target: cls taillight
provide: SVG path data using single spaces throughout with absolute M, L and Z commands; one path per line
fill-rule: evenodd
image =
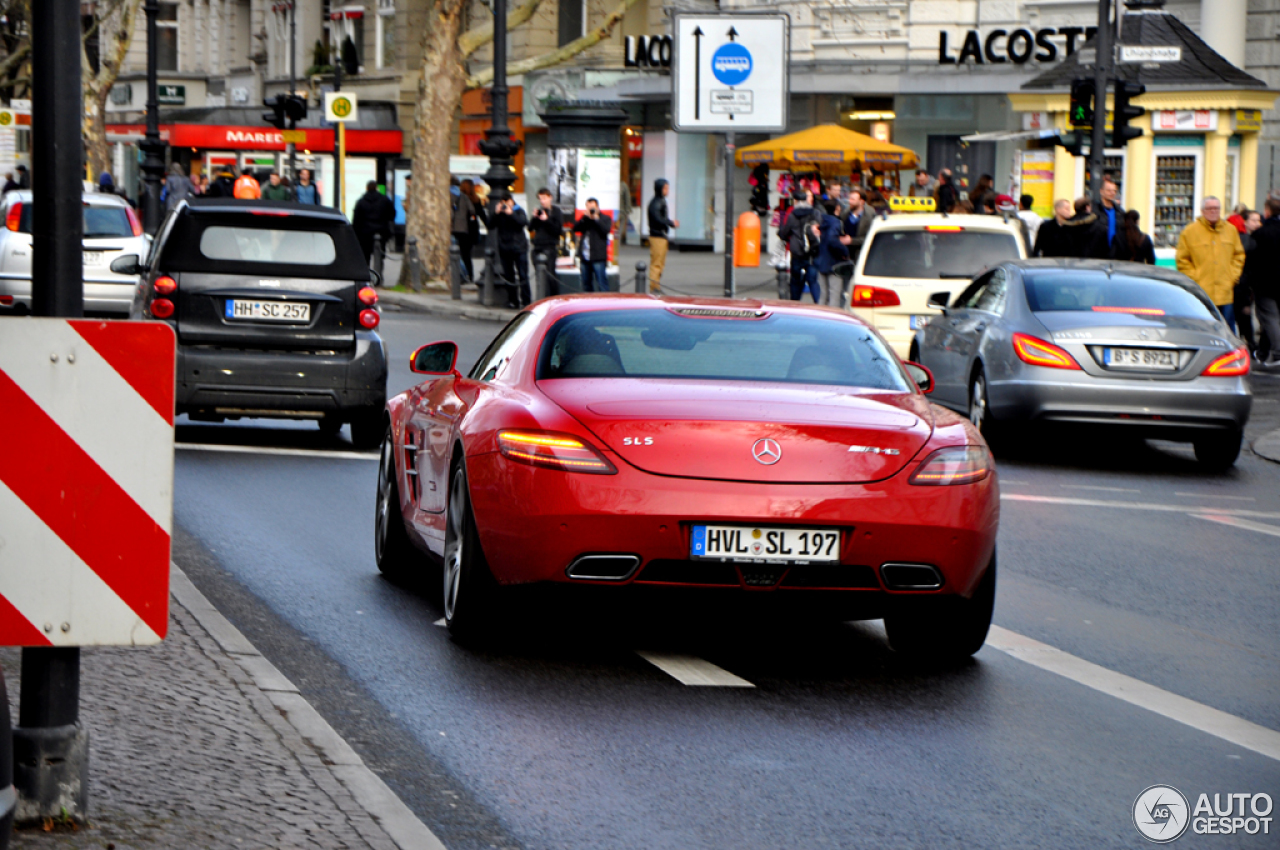
M 171 295 L 177 290 L 177 283 L 175 279 L 167 275 L 163 275 L 155 279 L 153 283 L 153 289 L 157 295 L 166 296 Z
M 856 285 L 853 290 L 851 301 L 851 306 L 869 308 L 899 306 L 901 302 L 899 297 L 895 290 L 865 285 Z
M 18 232 L 21 218 L 23 204 L 20 202 L 13 204 L 8 210 L 6 214 L 6 221 L 5 223 L 6 229 L 12 232 Z
M 157 298 L 151 302 L 149 308 L 153 317 L 160 319 L 167 319 L 173 316 L 175 310 L 175 306 L 173 302 L 166 298 Z
M 361 304 L 371 307 L 377 303 L 379 299 L 378 293 L 374 288 L 366 286 L 360 289 L 357 293 L 357 298 Z
M 1080 370 L 1081 368 L 1075 359 L 1065 350 L 1040 338 L 1014 332 L 1012 341 L 1016 353 L 1021 360 L 1031 365 L 1072 370 Z
M 570 435 L 556 432 L 528 431 L 501 431 L 498 435 L 499 448 L 503 456 L 514 461 L 550 469 L 597 474 L 616 474 L 616 468 L 591 446 Z
M 992 469 L 990 456 L 986 449 L 979 446 L 956 446 L 937 450 L 927 457 L 909 478 L 909 484 L 924 486 L 941 486 L 977 483 L 989 476 Z
M 136 212 L 132 207 L 126 206 L 126 212 L 132 231 L 134 237 L 142 236 L 144 231 L 142 224 Z
M 1250 368 L 1248 348 L 1242 347 L 1217 357 L 1209 364 L 1201 374 L 1205 376 L 1219 376 L 1223 377 L 1247 375 Z

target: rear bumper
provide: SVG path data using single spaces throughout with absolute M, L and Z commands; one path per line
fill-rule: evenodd
M 223 349 L 212 347 L 178 345 L 176 412 L 204 416 L 259 416 L 283 418 L 318 418 L 329 415 L 343 415 L 361 409 L 382 408 L 386 398 L 387 364 L 383 342 L 376 332 L 359 331 L 355 348 L 330 354 L 321 353 Z
M 105 276 L 87 276 L 84 282 L 84 310 L 89 313 L 111 314 L 128 317 L 137 283 L 136 279 L 122 276 L 109 275 Z M 0 311 L 30 312 L 32 307 L 32 282 L 29 278 L 5 277 L 0 275 L 0 296 L 12 297 L 12 304 L 3 303 L 9 298 L 0 298 Z
M 540 469 L 507 460 L 497 452 L 467 457 L 467 470 L 481 543 L 495 577 L 504 584 L 541 582 L 605 584 L 568 578 L 566 571 L 581 555 L 630 554 L 640 558 L 640 566 L 613 586 L 637 585 L 698 586 L 795 593 L 819 591 L 908 595 L 922 591 L 889 592 L 879 571 L 885 563 L 928 564 L 944 576 L 942 588 L 924 593 L 970 595 L 994 551 L 999 515 L 998 485 L 994 475 L 972 486 L 920 487 L 905 484 L 914 464 L 887 481 L 865 485 L 782 485 L 672 478 L 640 472 L 611 453 L 618 475 L 587 475 Z M 756 564 L 734 566 L 717 560 L 691 561 L 691 526 L 699 522 L 809 526 L 842 531 L 840 564 L 791 567 Z

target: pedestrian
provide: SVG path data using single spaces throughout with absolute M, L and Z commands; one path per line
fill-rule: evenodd
M 1118 187 L 1111 175 L 1103 175 L 1100 192 L 1101 202 L 1100 219 L 1105 217 L 1107 232 L 1107 245 L 1111 246 L 1114 242 L 1116 234 L 1124 218 L 1125 212 L 1123 208 L 1117 201 Z
M 1280 275 L 1276 275 L 1276 269 L 1280 268 L 1280 199 L 1268 198 L 1264 206 L 1265 218 L 1260 228 L 1253 233 L 1255 248 L 1251 259 L 1262 271 L 1259 275 L 1250 277 L 1249 281 L 1261 332 L 1258 342 L 1258 356 L 1264 369 L 1280 369 Z M 1261 337 L 1266 337 L 1265 346 Z M 1262 359 L 1264 350 L 1267 356 Z
M 165 201 L 167 210 L 172 211 L 183 201 L 188 199 L 194 195 L 193 186 L 190 179 L 185 173 L 181 165 L 175 162 L 170 165 L 170 172 L 165 181 Z
M 558 280 L 554 274 L 555 263 L 559 252 L 559 244 L 563 229 L 563 216 L 559 208 L 553 203 L 550 188 L 542 187 L 537 191 L 538 206 L 533 212 L 528 225 L 528 230 L 532 234 L 534 255 L 541 254 L 545 255 L 548 268 L 548 284 L 549 294 L 559 294 Z
M 108 170 L 104 170 L 99 176 L 98 183 L 99 192 L 106 194 L 114 194 L 115 190 L 114 179 Z
M 23 164 L 16 165 L 16 178 L 20 189 L 27 189 L 31 187 L 30 175 L 27 166 Z
M 843 232 L 847 239 L 843 243 L 847 248 L 851 264 L 856 266 L 875 216 L 875 211 L 867 207 L 862 190 L 855 189 L 850 192 L 849 202 L 842 219 Z M 851 277 L 852 268 L 848 273 Z
M 528 240 L 526 233 L 529 221 L 525 212 L 505 189 L 497 198 L 492 220 L 497 231 L 498 250 L 504 278 L 508 286 L 507 308 L 518 309 L 531 303 L 531 296 L 528 272 Z
M 19 184 L 14 178 L 13 172 L 6 172 L 5 177 L 5 181 L 3 189 L 0 194 L 6 194 L 10 191 L 21 188 Z
M 649 290 L 651 294 L 661 294 L 661 279 L 664 269 L 669 247 L 669 232 L 679 226 L 679 222 L 669 217 L 667 197 L 670 189 L 668 181 L 658 177 L 654 182 L 654 195 L 647 208 L 650 247 Z
M 210 182 L 207 175 L 201 174 L 194 180 L 193 191 L 198 196 L 203 196 L 209 193 Z
M 221 167 L 213 181 L 212 181 L 206 194 L 211 197 L 234 197 L 234 180 L 231 171 L 225 167 Z
M 1259 262 L 1258 244 L 1255 235 L 1263 223 L 1261 212 L 1244 209 L 1240 215 L 1245 225 L 1245 233 L 1240 236 L 1245 253 L 1245 262 L 1240 279 L 1234 288 L 1232 305 L 1239 336 L 1245 341 L 1247 349 L 1256 356 L 1257 344 L 1254 332 L 1254 299 L 1252 291 L 1254 280 L 1262 281 L 1268 273 L 1275 275 L 1275 269 L 1265 270 Z
M 973 189 L 969 194 L 969 200 L 978 214 L 988 214 L 988 204 L 994 211 L 994 200 L 995 194 L 993 177 L 988 174 L 983 174 L 979 178 Z
M 1153 244 L 1150 237 L 1142 232 L 1138 224 L 1140 216 L 1137 210 L 1127 210 L 1112 244 L 1112 257 L 1117 260 L 1155 265 L 1156 261 Z
M 378 184 L 371 180 L 366 183 L 366 192 L 356 203 L 353 210 L 352 223 L 367 263 L 371 261 L 375 235 L 382 235 L 384 246 L 391 235 L 391 224 L 395 216 L 393 204 L 378 190 Z
M 1106 222 L 1093 212 L 1089 197 L 1082 196 L 1074 202 L 1075 215 L 1066 223 L 1073 251 L 1068 256 L 1086 259 L 1110 259 L 1110 245 L 1107 239 Z
M 913 197 L 933 197 L 937 189 L 937 181 L 933 179 L 925 169 L 918 169 L 915 173 L 915 177 L 913 182 L 908 188 L 908 196 Z
M 1067 224 L 1072 215 L 1072 201 L 1062 198 L 1054 201 L 1054 217 L 1043 222 L 1038 229 L 1035 245 L 1031 255 L 1035 257 L 1062 257 L 1073 256 L 1071 241 Z
M 233 196 L 238 199 L 258 199 L 261 194 L 260 186 L 257 180 L 253 177 L 252 170 L 247 167 L 242 170 L 241 177 L 235 180 L 233 191 Z
M 461 181 L 457 197 L 453 199 L 453 213 L 451 221 L 451 234 L 459 246 L 465 282 L 475 282 L 475 276 L 472 253 L 478 239 L 480 218 L 484 215 L 483 206 L 476 194 L 473 181 L 466 179 Z
M 1043 220 L 1031 209 L 1035 201 L 1031 194 L 1022 194 L 1019 199 L 1020 209 L 1017 215 L 1025 227 L 1026 243 L 1029 248 L 1036 243 L 1038 232 Z
M 290 188 L 284 185 L 278 172 L 274 171 L 270 172 L 267 186 L 261 190 L 260 197 L 265 200 L 284 201 L 293 200 L 293 193 Z
M 780 239 L 786 244 L 791 255 L 791 276 L 790 280 L 791 300 L 797 301 L 801 300 L 806 284 L 815 303 L 819 303 L 821 295 L 817 278 L 817 270 L 812 263 L 812 257 L 817 251 L 820 241 L 819 220 L 812 204 L 813 194 L 808 189 L 798 188 L 793 193 L 794 204 L 778 233 Z
M 835 199 L 828 199 L 822 202 L 824 213 L 821 217 L 819 247 L 814 263 L 823 293 L 823 299 L 820 303 L 829 306 L 843 307 L 843 287 L 833 284 L 833 278 L 838 280 L 845 268 L 849 266 L 850 252 L 848 246 L 849 237 L 845 235 L 844 224 L 838 215 L 839 205 Z
M 1249 211 L 1246 205 L 1242 203 L 1238 203 L 1233 209 L 1232 214 L 1227 218 L 1227 222 L 1235 226 L 1238 232 L 1243 236 L 1249 232 L 1247 226 L 1247 216 Z
M 293 188 L 294 200 L 299 203 L 319 205 L 320 201 L 318 189 L 311 179 L 311 171 L 307 169 L 300 169 L 298 176 L 298 183 Z
M 613 223 L 612 218 L 599 210 L 598 200 L 590 197 L 586 202 L 586 212 L 575 224 L 572 230 L 579 235 L 578 253 L 580 260 L 581 279 L 583 292 L 602 291 L 608 293 L 607 264 L 608 239 Z
M 1206 196 L 1201 203 L 1201 215 L 1183 229 L 1179 237 L 1176 252 L 1176 268 L 1200 285 L 1220 311 L 1233 333 L 1236 328 L 1233 305 L 1234 289 L 1243 269 L 1245 256 L 1239 232 L 1221 218 L 1222 208 L 1221 201 L 1213 196 Z
M 936 192 L 936 204 L 937 210 L 943 213 L 951 213 L 958 200 L 958 195 L 953 180 L 953 175 L 951 169 L 944 169 L 940 172 Z

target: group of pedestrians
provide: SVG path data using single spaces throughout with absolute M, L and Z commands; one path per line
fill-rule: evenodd
M 1055 201 L 1053 218 L 1044 221 L 1034 228 L 1031 253 L 1035 257 L 1073 257 L 1085 259 L 1119 259 L 1155 264 L 1154 248 L 1149 236 L 1141 232 L 1138 224 L 1140 217 L 1136 210 L 1125 211 L 1117 199 L 1118 187 L 1112 178 L 1103 177 L 1100 209 L 1094 210 L 1090 198 L 1082 197 L 1072 201 L 1065 199 Z M 1024 195 L 1021 200 L 1022 211 L 1018 216 L 1026 223 L 1035 215 L 1024 216 L 1031 204 L 1031 196 Z
M 793 203 L 777 233 L 790 254 L 790 294 L 792 300 L 800 301 L 807 286 L 814 303 L 840 307 L 846 307 L 851 278 L 876 212 L 867 202 L 862 190 L 852 187 L 845 192 L 843 205 L 837 192 L 829 191 L 816 207 L 811 188 L 797 188 L 792 195 Z

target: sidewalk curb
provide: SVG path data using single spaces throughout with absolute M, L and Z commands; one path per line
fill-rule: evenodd
M 1270 461 L 1280 463 L 1280 429 L 1275 429 L 1254 440 L 1252 447 L 1254 453 Z
M 456 301 L 450 298 L 438 297 L 427 294 L 393 292 L 384 290 L 379 292 L 380 300 L 384 303 L 406 311 L 488 321 L 508 322 L 518 311 L 485 307 L 473 301 L 461 300 Z
M 195 586 L 177 564 L 171 565 L 171 592 L 174 598 L 245 672 L 262 694 L 307 744 L 314 748 L 315 754 L 370 818 L 382 828 L 400 850 L 448 850 L 445 846 L 385 783 L 370 769 L 350 746 L 299 692 L 296 686 L 255 649 L 252 643 L 221 614 Z

